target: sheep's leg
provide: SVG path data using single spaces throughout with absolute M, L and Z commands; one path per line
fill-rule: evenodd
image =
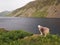
M 44 36 L 45 38 L 47 34 L 44 34 Z
M 43 35 L 41 31 L 40 30 L 40 35 Z

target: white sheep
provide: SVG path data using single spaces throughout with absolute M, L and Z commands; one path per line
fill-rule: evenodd
M 40 32 L 42 36 L 43 34 L 46 38 L 46 34 L 47 36 L 49 33 L 49 28 L 38 25 L 39 32 Z

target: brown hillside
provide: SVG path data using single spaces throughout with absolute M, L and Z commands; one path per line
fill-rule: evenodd
M 47 18 L 60 18 L 60 0 L 37 0 L 33 1 L 29 3 L 23 7 L 15 10 L 10 13 L 9 16 L 18 17 L 34 17 Z

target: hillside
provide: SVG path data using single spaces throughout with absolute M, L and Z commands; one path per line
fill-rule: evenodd
M 7 15 L 11 12 L 9 11 L 2 11 L 4 12 L 0 12 L 0 17 L 6 17 L 6 15 Z
M 19 8 L 11 12 L 8 16 L 19 17 L 35 17 L 46 18 L 44 17 L 49 18 L 60 18 L 60 0 L 37 0 L 33 1 L 24 6 L 25 7 Z

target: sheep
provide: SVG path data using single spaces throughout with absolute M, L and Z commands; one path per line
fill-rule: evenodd
M 38 25 L 38 30 L 39 28 L 40 35 L 44 35 L 46 37 L 49 33 L 49 28 Z

